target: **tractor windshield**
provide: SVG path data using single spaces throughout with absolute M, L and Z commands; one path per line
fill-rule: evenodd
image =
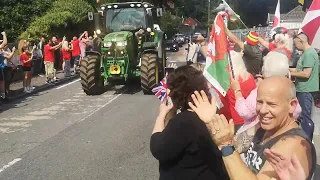
M 106 15 L 106 24 L 107 32 L 129 31 L 138 30 L 136 29 L 142 28 L 146 28 L 145 17 L 145 12 L 144 8 L 121 8 L 119 9 L 108 9 Z

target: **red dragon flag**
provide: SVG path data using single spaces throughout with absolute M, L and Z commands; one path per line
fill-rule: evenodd
M 224 13 L 220 12 L 217 15 L 213 24 L 208 45 L 208 50 L 206 60 L 206 64 L 205 69 L 203 74 L 206 78 L 221 95 L 225 96 L 227 91 L 230 87 L 230 81 L 231 77 L 230 73 L 228 53 L 228 43 L 227 36 L 225 30 L 225 25 L 223 17 Z
M 273 22 L 272 29 L 277 28 L 275 27 L 280 27 L 280 0 L 278 0 L 278 2 L 276 8 Z
M 302 30 L 303 32 L 309 36 L 310 40 L 310 44 L 315 48 L 320 49 L 320 0 L 313 0 L 313 1 L 305 16 L 305 17 L 302 23 L 302 27 L 300 31 Z

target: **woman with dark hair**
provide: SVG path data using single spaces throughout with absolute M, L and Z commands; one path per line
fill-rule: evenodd
M 173 179 L 194 180 L 200 179 L 207 180 L 225 180 L 229 179 L 218 148 L 213 142 L 206 126 L 190 108 L 188 104 L 194 91 L 201 90 L 203 89 L 209 95 L 209 89 L 207 81 L 200 71 L 193 67 L 189 66 L 183 66 L 174 70 L 168 77 L 167 83 L 168 87 L 167 93 L 168 95 L 167 102 L 160 105 L 160 111 L 155 124 L 150 143 L 151 152 L 156 159 L 159 160 L 160 166 L 160 180 L 169 180 Z M 181 112 L 178 114 L 173 116 L 165 127 L 165 120 L 169 112 L 177 110 L 178 108 Z

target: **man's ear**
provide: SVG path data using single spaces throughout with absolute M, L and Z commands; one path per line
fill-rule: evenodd
M 293 114 L 294 110 L 295 111 L 298 104 L 298 100 L 299 99 L 295 98 L 291 100 L 290 103 L 289 113 L 292 114 Z

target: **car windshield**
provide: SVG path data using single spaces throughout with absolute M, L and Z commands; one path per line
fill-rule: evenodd
M 135 30 L 141 28 L 145 28 L 145 15 L 144 8 L 123 8 L 119 9 L 111 9 L 107 10 L 106 17 L 106 24 L 107 32 L 129 31 Z

